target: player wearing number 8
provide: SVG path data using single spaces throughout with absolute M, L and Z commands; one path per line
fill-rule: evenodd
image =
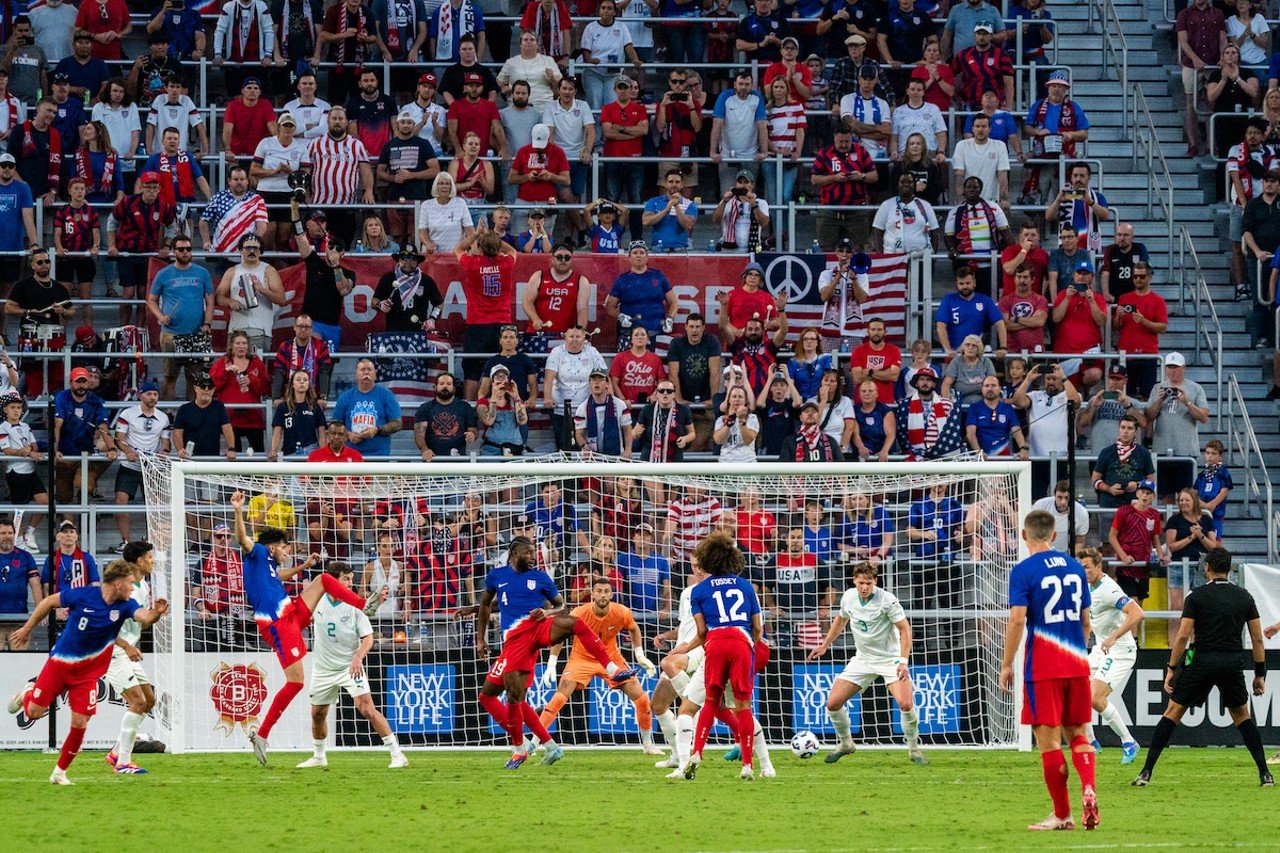
M 1067 784 L 1067 769 L 1062 747 L 1064 737 L 1069 741 L 1074 765 L 1082 783 L 1084 826 L 1091 831 L 1100 823 L 1095 784 L 1095 752 L 1083 730 L 1092 717 L 1090 675 L 1085 639 L 1089 629 L 1090 592 L 1083 566 L 1073 558 L 1052 548 L 1055 532 L 1055 518 L 1046 511 L 1038 510 L 1028 513 L 1021 533 L 1031 555 L 1014 567 L 1010 580 L 1010 621 L 1006 632 L 1000 678 L 1002 690 L 1014 689 L 1013 663 L 1025 628 L 1022 723 L 1031 725 L 1041 757 L 1045 781 L 1055 808 L 1048 818 L 1027 828 L 1033 830 L 1074 830 Z

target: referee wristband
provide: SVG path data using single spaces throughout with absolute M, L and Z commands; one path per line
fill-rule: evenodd
M 1267 670 L 1267 668 L 1265 660 L 1260 662 L 1255 661 L 1254 666 L 1254 673 L 1256 678 L 1265 678 Z

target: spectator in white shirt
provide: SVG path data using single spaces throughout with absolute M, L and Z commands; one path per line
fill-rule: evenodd
M 904 172 L 898 178 L 897 195 L 886 200 L 880 205 L 872 224 L 872 244 L 882 246 L 882 250 L 887 253 L 911 252 L 937 246 L 936 237 L 940 226 L 932 206 L 915 195 L 916 179 L 910 172 Z
M 1043 510 L 1053 515 L 1055 522 L 1055 536 L 1053 544 L 1054 549 L 1065 552 L 1069 551 L 1068 544 L 1068 526 L 1069 518 L 1067 510 L 1070 499 L 1068 480 L 1063 479 L 1056 483 L 1053 495 L 1042 498 L 1034 502 L 1031 510 Z M 1078 501 L 1074 504 L 1075 526 L 1075 549 L 1083 548 L 1089 529 L 1089 514 L 1083 505 Z
M 757 415 L 751 412 L 747 404 L 746 390 L 742 387 L 736 386 L 729 390 L 725 403 L 726 413 L 718 416 L 713 434 L 713 438 L 720 450 L 719 458 L 720 462 L 756 462 L 755 440 L 759 430 L 759 421 Z
M 839 110 L 840 120 L 851 128 L 856 140 L 864 146 L 873 159 L 885 159 L 888 154 L 888 145 L 892 132 L 892 109 L 886 100 L 875 94 L 879 78 L 878 66 L 873 63 L 863 64 L 859 73 L 858 90 L 844 96 L 840 101 Z
M 952 162 L 954 181 L 953 198 L 961 198 L 964 181 L 968 177 L 979 177 L 982 181 L 982 198 L 992 204 L 1007 210 L 1009 206 L 1008 182 L 1010 165 L 1007 144 L 990 139 L 990 117 L 980 113 L 974 117 L 972 125 L 973 137 L 959 141 L 953 153 Z
M 938 163 L 946 162 L 947 138 L 946 122 L 937 105 L 924 101 L 925 86 L 923 80 L 913 79 L 907 85 L 907 102 L 894 109 L 892 116 L 892 128 L 888 146 L 890 158 L 895 161 L 900 159 L 905 149 L 907 138 L 913 133 L 919 133 L 925 138 L 928 149 Z

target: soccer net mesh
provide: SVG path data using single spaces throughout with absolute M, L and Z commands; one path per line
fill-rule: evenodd
M 1014 745 L 1016 738 L 1013 698 L 997 688 L 1010 570 L 1019 558 L 1019 528 L 1030 502 L 1028 464 L 973 461 L 885 465 L 703 464 L 664 466 L 559 457 L 501 463 L 417 464 L 196 463 L 150 457 L 145 464 L 150 541 L 168 558 L 158 561 L 153 588 L 175 605 L 157 629 L 156 656 L 159 730 L 175 751 L 247 749 L 244 729 L 259 719 L 284 678 L 244 599 L 230 494 L 243 491 L 250 535 L 265 525 L 283 528 L 293 537 L 297 561 L 311 553 L 350 564 L 362 594 L 387 586 L 390 596 L 372 620 L 375 640 L 366 662 L 374 699 L 405 746 L 485 746 L 506 740 L 474 698 L 490 662 L 476 657 L 474 614 L 489 570 L 504 563 L 511 537 L 526 534 L 538 544 L 538 564 L 552 576 L 570 608 L 589 601 L 592 577 L 610 578 L 616 600 L 631 608 L 650 658 L 657 662 L 673 645 L 680 592 L 688 585 L 690 551 L 700 538 L 720 527 L 734 532 L 761 597 L 773 659 L 757 681 L 756 710 L 771 741 L 785 742 L 797 730 L 834 733 L 824 702 L 832 682 L 856 651 L 848 631 L 823 658 L 810 662 L 806 656 L 825 636 L 856 564 L 867 559 L 880 566 L 880 585 L 902 600 L 913 630 L 911 665 L 923 745 Z M 566 744 L 623 745 L 639 741 L 635 708 L 623 693 L 595 679 L 574 694 L 552 728 Z M 871 744 L 901 743 L 900 719 L 882 683 L 863 692 L 848 706 L 856 740 Z M 375 745 L 372 730 L 343 695 L 330 722 L 330 740 L 338 747 Z M 310 747 L 309 708 L 304 691 L 272 733 L 272 749 Z M 544 677 L 543 656 L 528 701 L 540 710 L 557 687 Z M 494 621 L 487 636 L 495 654 L 502 641 Z M 628 637 L 621 637 L 621 653 L 631 660 Z M 295 594 L 304 578 L 285 584 Z

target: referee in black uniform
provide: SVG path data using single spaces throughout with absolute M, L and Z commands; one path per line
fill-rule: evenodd
M 1271 788 L 1275 782 L 1267 768 L 1260 732 L 1251 717 L 1248 705 L 1249 694 L 1242 672 L 1241 635 L 1247 624 L 1254 663 L 1253 693 L 1260 696 L 1264 690 L 1266 663 L 1259 613 L 1253 598 L 1248 592 L 1228 581 L 1231 564 L 1230 552 L 1216 547 L 1204 557 L 1207 583 L 1191 592 L 1185 601 L 1178 633 L 1171 651 L 1164 686 L 1171 698 L 1155 730 L 1143 768 L 1131 785 L 1142 787 L 1149 785 L 1154 767 L 1187 709 L 1204 704 L 1214 686 L 1218 688 L 1221 698 L 1258 768 L 1260 785 Z M 1193 631 L 1196 639 L 1193 647 L 1187 652 L 1187 645 Z

